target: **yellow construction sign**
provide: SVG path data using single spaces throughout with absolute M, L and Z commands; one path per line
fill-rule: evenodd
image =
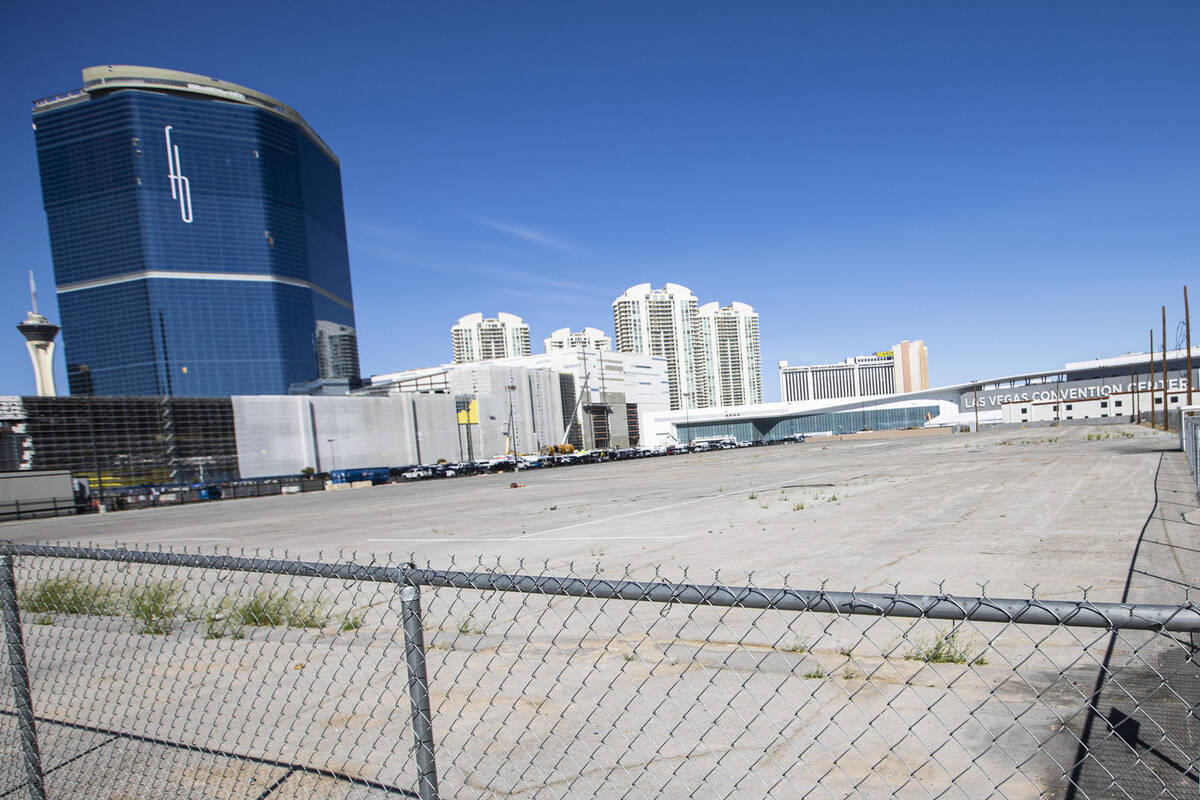
M 477 400 L 472 399 L 468 408 L 457 412 L 457 421 L 459 425 L 474 424 L 479 424 Z

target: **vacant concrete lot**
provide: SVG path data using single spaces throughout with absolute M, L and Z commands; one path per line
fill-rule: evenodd
M 828 578 L 830 588 L 878 591 L 899 580 L 904 591 L 926 592 L 944 578 L 946 592 L 977 595 L 981 581 L 993 595 L 1027 596 L 1026 584 L 1040 584 L 1040 597 L 1078 596 L 1078 586 L 1092 586 L 1092 599 L 1118 599 L 1138 533 L 1154 503 L 1154 476 L 1161 451 L 1175 446 L 1175 437 L 1132 426 L 1098 426 L 868 440 L 827 441 L 413 483 L 351 490 L 15 523 L 0 526 L 0 535 L 15 541 L 125 543 L 194 548 L 263 548 L 305 557 L 378 553 L 444 566 L 452 556 L 471 564 L 479 555 L 513 569 L 524 558 L 530 570 L 564 570 L 568 562 L 602 562 L 606 571 L 632 565 L 635 576 L 663 564 L 673 578 L 686 566 L 696 581 L 720 567 L 723 581 L 738 582 L 752 569 L 757 585 L 770 585 L 788 574 L 791 586 L 808 587 Z

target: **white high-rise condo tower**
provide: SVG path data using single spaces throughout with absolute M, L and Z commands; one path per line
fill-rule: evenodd
M 573 331 L 569 328 L 556 329 L 549 337 L 544 340 L 544 347 L 546 354 L 556 350 L 578 349 L 612 351 L 612 340 L 601 330 L 591 327 L 586 327 L 580 331 Z
M 531 355 L 529 326 L 517 315 L 500 312 L 496 318 L 484 318 L 480 312 L 461 317 L 451 330 L 454 363 L 463 363 Z
M 697 316 L 702 346 L 701 356 L 704 369 L 704 380 L 708 388 L 709 405 L 718 407 L 748 405 L 762 402 L 762 386 L 758 315 L 751 306 L 737 301 L 721 308 L 717 302 L 710 302 L 699 307 Z
M 54 339 L 60 329 L 38 311 L 36 288 L 32 270 L 29 275 L 32 309 L 23 322 L 16 326 L 26 340 L 26 346 L 31 358 L 35 375 L 37 394 L 41 396 L 56 396 L 54 381 L 53 368 Z
M 662 289 L 652 289 L 648 282 L 631 287 L 613 302 L 616 351 L 666 357 L 671 410 L 709 407 L 709 395 L 701 359 L 702 349 L 697 321 L 698 303 L 696 296 L 686 287 L 668 282 Z

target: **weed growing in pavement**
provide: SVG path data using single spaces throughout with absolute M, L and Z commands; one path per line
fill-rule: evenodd
M 287 626 L 297 628 L 322 628 L 329 620 L 328 612 L 319 599 L 301 600 L 295 597 L 291 591 L 276 591 L 260 590 L 251 597 L 234 604 L 231 617 L 237 624 L 260 627 Z
M 234 620 L 234 602 L 229 598 L 224 598 L 216 607 L 205 611 L 202 618 L 205 626 L 204 639 L 217 639 L 229 636 L 234 639 L 239 639 L 243 638 L 242 626 Z
M 826 673 L 822 667 L 819 666 L 803 674 L 803 677 L 807 679 L 821 679 L 826 677 Z
M 850 680 L 859 677 L 859 675 L 854 669 L 846 668 L 842 673 L 843 679 Z
M 749 500 L 754 500 L 758 498 L 757 492 L 756 492 L 752 490 L 749 494 L 748 497 Z
M 38 581 L 20 603 L 22 610 L 36 614 L 80 614 L 98 616 L 112 616 L 119 613 L 119 597 L 109 588 L 92 584 L 78 576 L 66 576 Z
M 804 653 L 808 651 L 809 647 L 806 639 L 802 638 L 797 638 L 788 644 L 780 646 L 781 651 L 791 653 Z
M 460 619 L 457 624 L 457 632 L 461 635 L 483 635 L 486 631 L 486 625 L 480 626 L 476 625 L 472 616 L 467 616 Z
M 987 663 L 983 655 L 971 658 L 967 652 L 972 646 L 971 642 L 964 637 L 960 639 L 958 630 L 953 630 L 947 633 L 943 632 L 937 633 L 932 643 L 918 644 L 904 656 L 906 660 L 922 661 L 928 663 L 947 663 L 964 664 L 969 662 L 973 665 L 983 665 Z
M 348 613 L 344 618 L 339 628 L 340 631 L 345 632 L 355 631 L 363 625 L 365 618 L 365 612 L 361 611 Z
M 148 634 L 166 634 L 172 630 L 175 618 L 180 610 L 178 602 L 178 590 L 174 583 L 169 581 L 153 581 L 133 589 L 128 595 L 127 608 L 130 615 L 140 622 L 139 633 Z
M 794 503 L 792 507 L 793 511 L 800 511 L 805 508 L 805 504 L 802 502 Z

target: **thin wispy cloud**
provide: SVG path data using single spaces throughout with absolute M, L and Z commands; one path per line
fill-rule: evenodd
M 569 253 L 579 253 L 579 249 L 568 241 L 547 232 L 528 227 L 494 219 L 479 217 L 476 221 L 480 224 L 493 230 L 534 245 L 558 252 Z
M 524 283 L 546 288 L 553 288 L 586 294 L 607 295 L 611 293 L 611 288 L 575 282 L 547 276 L 522 270 L 502 267 L 481 267 L 475 270 L 482 274 L 488 275 L 514 283 Z
M 357 222 L 353 222 L 348 226 L 352 232 L 359 233 L 369 237 L 388 239 L 406 239 L 411 236 L 411 232 L 405 229 L 385 224 L 380 224 Z

